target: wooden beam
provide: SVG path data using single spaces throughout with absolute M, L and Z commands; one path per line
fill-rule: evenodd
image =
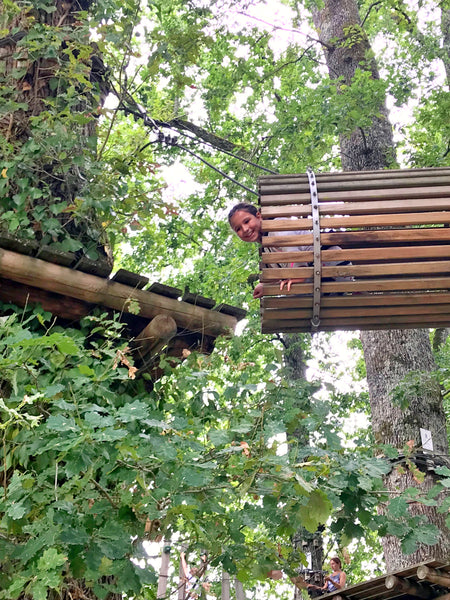
M 151 319 L 160 314 L 165 314 L 174 318 L 179 328 L 216 336 L 231 333 L 235 328 L 237 321 L 235 317 L 155 294 L 150 292 L 137 289 L 99 277 L 77 271 L 7 250 L 0 249 L 0 276 L 4 278 L 87 302 L 101 305 L 134 315 L 137 308 L 140 317 Z
M 398 186 L 400 180 L 403 186 L 410 185 L 423 185 L 431 179 L 441 179 L 447 182 L 450 175 L 450 167 L 433 167 L 431 168 L 407 169 L 373 170 L 354 172 L 336 172 L 316 173 L 316 180 L 318 184 L 345 184 L 350 185 L 356 181 L 368 184 L 377 181 L 385 188 L 391 185 Z M 259 186 L 260 190 L 267 186 L 276 185 L 283 183 L 309 182 L 306 174 L 284 174 L 280 175 L 263 175 L 259 177 Z
M 357 295 L 339 296 L 326 296 L 321 298 L 321 308 L 340 308 L 344 309 L 352 307 L 375 307 L 377 306 L 386 307 L 387 304 L 386 295 L 382 294 L 361 294 Z M 450 294 L 438 292 L 434 293 L 427 292 L 420 294 L 389 294 L 389 306 L 415 305 L 450 304 Z M 278 309 L 285 310 L 312 307 L 312 298 L 307 296 L 288 296 L 284 297 L 266 297 L 262 299 L 261 304 L 264 309 Z
M 58 317 L 71 321 L 78 321 L 91 312 L 92 308 L 91 304 L 72 298 L 49 292 L 44 291 L 35 287 L 24 285 L 13 281 L 0 278 L 0 300 L 6 303 L 11 303 L 23 307 L 31 303 L 41 305 L 44 310 L 49 312 Z
M 426 280 L 430 275 L 441 273 L 445 274 L 450 273 L 450 261 L 443 261 L 438 261 L 395 263 L 370 264 L 322 266 L 322 278 L 355 277 L 361 278 L 368 277 L 396 275 L 416 275 L 421 274 L 424 280 L 423 288 L 427 288 Z M 313 266 L 306 267 L 280 268 L 270 268 L 262 270 L 262 274 L 261 281 L 265 282 L 279 279 L 300 278 L 304 278 L 308 279 L 313 277 Z
M 236 577 L 235 579 L 235 594 L 236 600 L 245 600 L 245 595 L 242 582 L 240 582 Z
M 408 594 L 420 598 L 425 599 L 429 599 L 434 596 L 433 590 L 431 588 L 418 584 L 416 584 L 406 579 L 404 579 L 394 575 L 388 575 L 385 580 L 385 585 L 388 590 L 395 590 L 400 592 L 404 594 Z
M 322 282 L 322 294 L 335 294 L 353 292 L 389 292 L 400 291 L 443 290 L 447 291 L 450 287 L 450 277 L 431 277 L 426 279 L 422 277 L 416 278 L 388 279 L 350 281 L 334 281 Z M 294 283 L 288 293 L 285 288 L 281 294 L 287 295 L 306 294 L 312 295 L 313 291 L 313 285 L 311 281 L 306 283 Z M 268 283 L 264 288 L 264 292 L 265 296 L 280 296 L 280 291 L 279 284 L 272 284 Z M 269 275 L 264 275 L 261 281 L 270 280 Z M 277 276 L 274 271 L 272 279 Z
M 450 589 L 450 575 L 447 573 L 442 573 L 436 570 L 425 565 L 420 565 L 417 570 L 417 575 L 418 579 L 425 580 L 435 584 L 437 584 Z

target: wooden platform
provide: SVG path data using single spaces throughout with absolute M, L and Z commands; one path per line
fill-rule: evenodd
M 245 316 L 246 310 L 225 304 L 217 304 L 214 300 L 157 282 L 151 283 L 147 277 L 121 269 L 110 277 L 111 268 L 102 261 L 90 261 L 84 258 L 80 259 L 71 253 L 55 251 L 48 247 L 41 248 L 34 242 L 23 242 L 0 234 L 0 301 L 21 306 L 39 304 L 45 310 L 67 323 L 75 326 L 80 319 L 90 314 L 97 306 L 108 313 L 116 313 L 124 324 L 125 334 L 133 349 L 136 363 L 139 368 L 153 373 L 156 364 L 154 358 L 163 349 L 166 356 L 181 358 L 186 350 L 196 350 L 207 354 L 213 351 L 215 339 L 219 336 L 232 334 L 238 321 Z
M 316 174 L 318 202 L 311 203 L 311 193 L 307 174 L 260 177 L 259 186 L 263 236 L 261 259 L 261 281 L 265 284 L 261 307 L 262 331 L 266 333 L 279 332 L 436 327 L 450 326 L 450 168 L 334 173 Z M 318 327 L 312 327 L 314 258 L 320 266 L 320 302 Z M 314 240 L 312 210 L 313 203 L 317 205 L 319 214 L 320 241 L 319 257 L 313 251 Z M 305 283 L 294 283 L 289 291 L 280 292 L 279 280 L 304 277 Z M 309 250 L 298 251 L 298 246 L 312 246 Z
M 426 566 L 439 572 L 445 574 L 450 573 L 450 565 L 437 561 L 428 561 L 360 583 L 355 584 L 338 591 L 320 596 L 321 600 L 324 598 L 338 600 L 415 600 L 421 597 L 430 599 L 439 597 L 447 594 L 450 590 L 445 586 L 421 579 L 417 575 L 419 567 Z M 403 591 L 398 587 L 388 589 L 386 584 L 389 576 L 392 576 L 412 587 L 417 586 L 415 594 Z

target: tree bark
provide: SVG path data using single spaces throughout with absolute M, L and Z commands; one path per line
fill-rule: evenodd
M 361 336 L 367 370 L 373 431 L 377 442 L 390 444 L 401 450 L 408 441 L 417 448 L 421 447 L 420 428 L 429 429 L 432 434 L 435 454 L 448 455 L 445 418 L 439 386 L 431 374 L 435 367 L 428 332 L 423 330 L 362 331 Z M 357 3 L 353 0 L 325 0 L 324 7 L 313 11 L 314 24 L 322 42 L 329 48 L 325 51 L 330 77 L 350 85 L 357 69 L 367 69 L 375 80 L 379 76 L 367 36 L 362 32 Z M 372 126 L 356 130 L 348 136 L 341 135 L 340 139 L 343 170 L 367 170 L 388 168 L 396 160 L 391 127 L 388 120 L 385 104 L 379 107 L 378 115 L 372 117 Z M 416 503 L 409 508 L 411 515 L 423 514 L 442 531 L 439 544 L 430 548 L 422 545 L 415 553 L 407 556 L 402 553 L 399 540 L 391 536 L 382 539 L 387 569 L 394 570 L 413 564 L 431 556 L 436 559 L 447 561 L 450 550 L 450 533 L 434 507 L 426 507 Z M 422 485 L 418 484 L 410 471 L 400 472 L 392 469 L 385 482 L 388 489 L 398 491 L 404 490 L 410 486 L 419 486 L 424 493 L 436 482 L 433 472 L 428 472 Z M 406 409 L 393 404 L 392 391 L 409 373 L 420 372 L 419 387 L 415 390 L 409 389 Z M 352 41 L 348 39 L 352 31 L 360 35 Z M 346 39 L 352 43 L 343 43 Z
M 105 75 L 106 71 L 95 46 L 90 43 L 87 25 L 79 22 L 79 10 L 86 10 L 93 4 L 93 0 L 54 0 L 52 10 L 36 8 L 12 15 L 8 7 L 0 5 L 0 15 L 10 33 L 0 40 L 0 84 L 11 107 L 0 119 L 0 147 L 4 153 L 3 159 L 10 164 L 2 175 L 7 181 L 0 196 L 3 208 L 17 212 L 19 206 L 21 219 L 20 225 L 12 230 L 16 237 L 29 239 L 31 231 L 37 241 L 46 244 L 60 243 L 68 237 L 81 243 L 85 253 L 112 266 L 112 259 L 102 227 L 93 209 L 85 209 L 82 216 L 72 211 L 84 202 L 83 197 L 90 179 L 85 165 L 95 161 L 95 149 L 89 141 L 95 138 L 97 124 L 96 111 L 106 98 Z M 29 52 L 26 39 L 44 27 L 47 32 L 50 47 L 55 46 L 54 55 L 42 44 Z M 77 63 L 79 81 L 72 78 L 68 67 L 71 59 Z M 39 117 L 44 112 L 47 134 L 43 134 Z M 77 91 L 75 97 L 63 93 L 72 87 Z M 83 46 L 91 50 L 90 57 L 80 53 Z M 59 231 L 51 223 L 55 218 L 60 222 Z M 70 120 L 69 115 L 79 115 L 80 121 Z M 24 157 L 22 162 L 13 162 L 20 154 Z M 57 140 L 59 144 L 48 145 L 48 140 Z M 2 229 L 8 226 L 7 222 L 0 225 Z M 67 103 L 64 107 L 61 98 Z
M 447 86 L 450 90 L 450 10 L 448 7 L 447 9 L 442 6 L 441 13 L 441 25 L 443 44 L 443 57 L 442 57 L 446 73 Z
M 284 349 L 284 365 L 286 376 L 289 381 L 297 381 L 306 379 L 306 366 L 303 346 L 302 335 L 296 334 L 285 334 L 282 338 Z M 324 557 L 322 532 L 318 531 L 312 534 L 302 527 L 296 533 L 293 537 L 292 542 L 294 548 L 310 556 L 311 568 L 314 571 L 322 571 Z M 309 444 L 308 433 L 303 427 L 298 427 L 293 433 L 293 437 L 299 445 L 305 445 Z M 294 600 L 301 600 L 302 593 L 300 588 L 294 586 Z

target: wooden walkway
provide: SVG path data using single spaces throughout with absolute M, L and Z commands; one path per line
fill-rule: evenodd
M 428 561 L 360 583 L 349 586 L 339 591 L 320 596 L 320 599 L 339 600 L 415 600 L 419 598 L 429 600 L 447 595 L 450 591 L 450 565 L 437 561 Z M 448 577 L 448 586 L 417 577 L 420 567 L 426 567 L 439 574 Z M 389 590 L 386 585 L 393 585 Z

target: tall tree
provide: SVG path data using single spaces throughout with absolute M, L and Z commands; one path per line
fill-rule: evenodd
M 422 447 L 420 428 L 431 432 L 434 451 L 438 457 L 449 455 L 444 412 L 440 388 L 432 372 L 436 370 L 428 332 L 423 330 L 362 331 L 361 336 L 366 364 L 370 398 L 372 427 L 377 442 L 391 445 L 404 453 L 409 443 L 415 451 Z M 352 0 L 326 0 L 324 6 L 313 10 L 314 24 L 317 32 L 326 48 L 325 55 L 331 79 L 336 82 L 337 88 L 350 87 L 367 74 L 374 80 L 379 80 L 379 75 L 368 38 L 363 28 L 357 4 Z M 395 159 L 395 148 L 385 103 L 383 101 L 371 118 L 371 123 L 340 135 L 341 158 L 344 170 L 368 170 L 389 168 Z M 432 557 L 446 562 L 450 553 L 450 530 L 446 527 L 444 515 L 438 513 L 435 507 L 426 507 L 412 503 L 409 509 L 410 515 L 417 515 L 419 524 L 423 515 L 442 532 L 438 545 L 420 544 L 416 551 L 406 556 L 397 537 L 389 535 L 384 537 L 383 545 L 386 564 L 391 571 Z M 413 470 L 401 473 L 395 468 L 385 477 L 386 487 L 394 493 L 418 485 Z M 394 391 L 403 382 L 408 388 L 408 377 L 414 374 L 420 383 L 416 388 L 409 386 L 406 403 L 402 406 L 395 403 Z M 437 481 L 433 468 L 425 473 L 425 481 L 419 485 L 427 492 Z

